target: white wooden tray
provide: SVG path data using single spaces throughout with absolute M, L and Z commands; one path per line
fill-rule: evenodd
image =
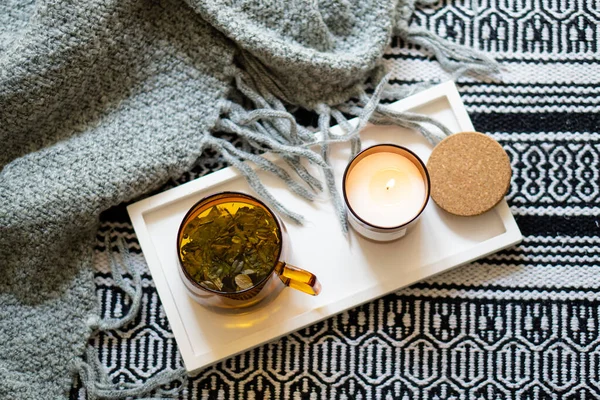
M 388 243 L 369 242 L 351 231 L 348 237 L 343 235 L 329 200 L 324 196 L 311 204 L 293 195 L 280 181 L 263 173 L 259 174 L 272 193 L 283 203 L 307 218 L 304 227 L 287 223 L 292 245 L 292 257 L 287 262 L 312 271 L 319 277 L 323 287 L 321 295 L 314 297 L 286 288 L 273 302 L 245 315 L 218 314 L 195 303 L 187 294 L 178 274 L 175 244 L 177 229 L 185 213 L 196 201 L 212 193 L 229 190 L 251 192 L 245 180 L 233 169 L 227 168 L 130 205 L 128 211 L 187 369 L 191 372 L 331 316 L 344 310 L 359 305 L 436 274 L 518 243 L 522 237 L 505 201 L 481 216 L 464 218 L 447 214 L 430 201 L 418 225 L 399 241 Z M 393 104 L 394 109 L 421 112 L 438 118 L 454 131 L 473 131 L 473 127 L 453 83 L 447 82 Z M 426 161 L 432 148 L 419 134 L 402 128 L 387 126 L 367 126 L 361 134 L 363 148 L 378 143 L 394 143 L 408 147 Z M 332 146 L 332 162 L 339 186 L 350 152 L 348 144 Z

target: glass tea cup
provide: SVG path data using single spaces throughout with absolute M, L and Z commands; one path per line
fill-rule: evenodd
M 289 240 L 284 223 L 263 202 L 247 194 L 236 192 L 222 192 L 204 198 L 191 207 L 181 222 L 177 237 L 177 249 L 180 275 L 189 295 L 199 303 L 212 309 L 223 311 L 242 311 L 274 297 L 286 286 L 296 289 L 308 294 L 315 295 L 320 294 L 321 286 L 315 275 L 300 268 L 288 264 L 284 261 L 290 256 Z

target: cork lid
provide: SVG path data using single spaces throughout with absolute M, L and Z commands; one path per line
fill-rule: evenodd
M 453 214 L 461 216 L 472 216 L 481 214 L 489 210 L 499 203 L 506 194 L 509 188 L 511 176 L 511 169 L 509 157 L 499 143 L 484 134 L 476 132 L 461 132 L 448 137 L 438 144 L 434 149 L 428 161 L 427 166 L 431 180 L 431 197 L 439 207 Z

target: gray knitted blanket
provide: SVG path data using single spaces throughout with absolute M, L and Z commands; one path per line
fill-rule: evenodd
M 293 191 L 308 199 L 324 186 L 304 169 L 300 161 L 304 158 L 324 168 L 326 186 L 336 198 L 342 230 L 345 220 L 328 166 L 329 127 L 333 118 L 343 125 L 348 115 L 360 117 L 359 128 L 367 122 L 394 123 L 419 129 L 434 142 L 439 139 L 439 130 L 429 128 L 437 123 L 414 115 L 393 113 L 377 101 L 386 89 L 382 55 L 393 34 L 431 50 L 445 68 L 455 73 L 492 71 L 496 68 L 488 59 L 439 40 L 425 30 L 408 24 L 414 9 L 414 0 L 333 1 L 288 1 L 162 0 L 109 0 L 51 1 L 7 0 L 0 7 L 0 399 L 64 398 L 75 375 L 80 373 L 92 398 L 143 394 L 149 387 L 116 391 L 97 370 L 93 355 L 86 354 L 86 341 L 99 330 L 117 326 L 126 320 L 100 320 L 91 269 L 92 252 L 100 211 L 144 195 L 193 167 L 203 152 L 215 151 L 247 175 L 255 191 L 280 212 L 298 223 L 302 217 L 283 207 L 253 177 L 252 172 L 242 161 L 249 160 L 283 178 Z M 299 106 L 318 113 L 322 140 L 296 122 L 289 112 Z M 256 154 L 267 149 L 280 154 L 295 173 L 294 177 Z M 244 152 L 217 134 L 221 131 L 238 137 L 253 150 Z M 351 142 L 355 151 L 359 149 L 358 129 L 348 129 L 343 139 Z M 366 82 L 376 88 L 371 95 L 364 91 Z M 174 376 L 164 376 L 152 383 L 156 385 Z M 317 143 L 321 151 L 306 150 Z

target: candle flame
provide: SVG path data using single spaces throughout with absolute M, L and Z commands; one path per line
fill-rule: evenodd
M 389 190 L 395 186 L 395 178 L 394 180 L 393 178 L 389 180 L 386 184 L 386 190 Z

